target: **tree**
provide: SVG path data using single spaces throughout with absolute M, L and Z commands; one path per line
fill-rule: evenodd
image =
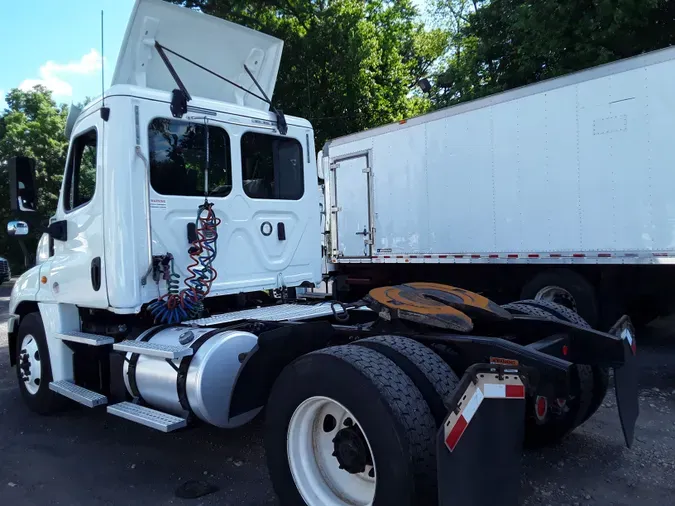
M 436 0 L 433 22 L 448 33 L 448 45 L 443 64 L 439 64 L 433 77 L 434 84 L 430 97 L 436 109 L 457 103 L 474 99 L 486 94 L 485 84 L 491 77 L 485 73 L 486 67 L 479 61 L 477 52 L 479 40 L 475 35 L 467 33 L 470 17 L 479 9 L 482 0 Z
M 461 30 L 463 41 L 471 47 L 472 59 L 468 68 L 449 65 L 453 85 L 456 78 L 469 79 L 474 90 L 467 99 L 505 90 L 668 46 L 675 42 L 675 2 L 668 0 L 483 0 L 473 2 Z M 459 0 L 440 0 L 447 14 Z
M 429 107 L 429 100 L 417 93 L 415 85 L 444 51 L 446 36 L 441 30 L 427 32 L 410 0 L 387 1 L 382 0 L 170 0 L 178 3 L 278 37 L 285 43 L 274 100 L 285 111 L 308 119 L 314 123 L 317 146 L 321 146 L 325 140 L 419 114 Z
M 56 208 L 67 151 L 68 142 L 64 134 L 67 111 L 65 105 L 57 106 L 53 99 L 49 90 L 39 85 L 29 91 L 11 90 L 6 96 L 7 109 L 0 116 L 0 161 L 5 161 L 14 156 L 28 156 L 37 160 L 36 184 L 38 188 L 38 203 L 40 214 L 44 217 L 50 216 Z M 15 240 L 7 237 L 4 233 L 0 233 L 0 255 L 7 256 L 15 269 L 23 265 L 23 255 Z M 8 174 L 6 170 L 0 170 L 0 216 L 3 226 L 10 219 Z M 29 250 L 34 251 L 38 233 L 34 230 L 28 239 Z

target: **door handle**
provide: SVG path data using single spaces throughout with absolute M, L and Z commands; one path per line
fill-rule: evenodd
M 283 241 L 286 240 L 286 236 L 285 225 L 283 222 L 279 222 L 277 226 L 278 238 L 279 241 Z
M 363 235 L 364 237 L 369 235 L 369 231 L 368 233 L 367 230 L 364 226 L 364 230 L 361 232 L 357 232 L 354 234 L 359 235 Z
M 92 287 L 94 291 L 99 291 L 101 284 L 101 257 L 97 257 L 92 260 L 91 265 L 91 279 Z

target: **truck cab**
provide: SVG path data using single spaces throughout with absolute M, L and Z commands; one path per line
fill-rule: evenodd
M 195 256 L 190 254 L 200 207 L 207 201 L 219 221 L 209 297 L 313 285 L 321 281 L 321 252 L 316 240 L 319 230 L 317 173 L 312 125 L 304 119 L 285 116 L 283 127 L 265 99 L 272 96 L 281 54 L 282 41 L 240 26 L 154 0 L 142 0 L 134 8 L 109 90 L 81 110 L 72 108 L 68 121 L 70 144 L 58 206 L 49 224 L 50 249 L 47 258 L 20 278 L 12 294 L 10 311 L 14 313 L 23 301 L 66 304 L 124 314 L 140 313 L 144 305 L 164 295 L 171 283 L 178 285 L 194 275 Z M 174 104 L 179 88 L 187 93 L 183 111 L 176 112 Z M 194 32 L 208 38 L 210 51 L 194 40 Z

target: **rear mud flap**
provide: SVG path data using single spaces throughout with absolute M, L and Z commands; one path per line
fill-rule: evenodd
M 437 435 L 437 457 L 439 506 L 480 506 L 485 505 L 516 506 L 518 502 L 525 421 L 525 384 L 520 371 L 482 364 L 477 364 L 467 370 L 448 405 L 450 411 Z
M 627 446 L 631 447 L 634 437 L 634 430 L 639 413 L 638 390 L 638 377 L 637 346 L 634 328 L 629 317 L 624 315 L 611 329 L 610 333 L 623 339 L 624 361 L 623 366 L 614 368 L 615 388 L 619 415 L 625 440 Z

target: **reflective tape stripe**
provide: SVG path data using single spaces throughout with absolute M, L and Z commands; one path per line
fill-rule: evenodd
M 466 419 L 467 423 L 471 421 L 482 401 L 484 397 L 484 393 L 478 387 L 472 397 L 466 405 L 461 415 Z
M 452 429 L 448 435 L 446 439 L 446 444 L 449 450 L 453 451 L 462 435 L 468 425 L 468 423 L 464 417 L 460 416 Z
M 506 385 L 506 398 L 516 398 L 521 399 L 525 398 L 525 389 L 524 385 Z
M 484 384 L 484 398 L 524 398 L 525 394 L 525 390 L 523 385 L 492 384 Z
M 506 384 L 484 384 L 484 396 L 487 398 L 506 398 Z
M 480 374 L 475 383 L 469 383 L 460 400 L 456 400 L 458 412 L 451 412 L 444 424 L 446 447 L 452 452 L 456 446 L 480 407 L 484 399 L 525 399 L 525 387 L 516 370 L 509 370 L 509 375 L 504 375 L 505 370 L 499 374 L 491 372 L 484 374 Z M 515 375 L 510 376 L 511 372 Z

